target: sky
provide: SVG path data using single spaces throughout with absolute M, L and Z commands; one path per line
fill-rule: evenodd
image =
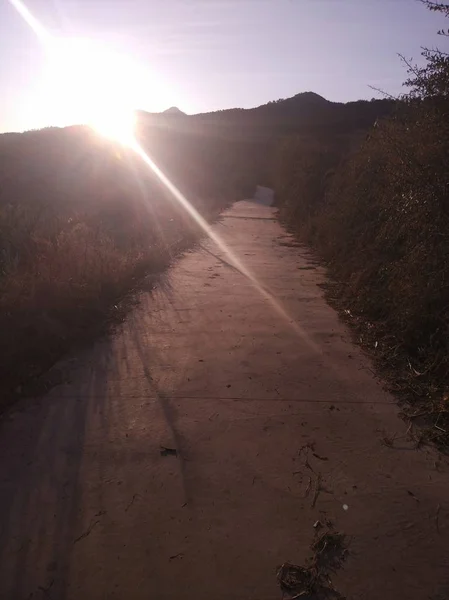
M 421 46 L 444 46 L 445 40 L 436 36 L 436 31 L 446 24 L 441 16 L 427 11 L 418 0 L 26 0 L 26 6 L 52 36 L 87 40 L 104 49 L 112 66 L 116 83 L 122 89 L 129 85 L 129 73 L 135 73 L 140 83 L 133 88 L 135 108 L 158 112 L 174 105 L 191 114 L 235 107 L 249 108 L 305 91 L 313 91 L 330 100 L 344 102 L 378 95 L 369 86 L 374 86 L 394 95 L 400 93 L 406 74 L 397 53 L 419 61 Z M 49 69 L 49 56 L 39 39 L 8 0 L 0 0 L 0 131 L 19 131 L 51 125 L 67 125 L 77 121 L 76 98 L 69 102 L 69 109 L 62 111 L 46 100 L 58 87 L 63 90 L 67 80 L 60 71 Z

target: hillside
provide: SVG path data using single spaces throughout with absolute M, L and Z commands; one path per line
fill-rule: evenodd
M 359 130 L 367 129 L 379 118 L 385 117 L 392 112 L 396 103 L 391 100 L 354 101 L 345 104 L 332 102 L 312 92 L 303 92 L 290 98 L 277 100 L 251 109 L 235 108 L 186 116 L 181 120 L 166 119 L 173 115 L 173 109 L 158 114 L 139 111 L 138 116 L 141 127 L 153 126 L 167 128 L 175 127 L 178 131 L 235 138 L 259 139 L 285 134 L 298 133 L 309 135 L 347 134 Z

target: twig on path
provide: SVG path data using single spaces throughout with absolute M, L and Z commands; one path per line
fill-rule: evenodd
M 321 473 L 319 473 L 316 478 L 315 485 L 314 495 L 311 507 L 314 508 L 316 504 L 319 494 L 322 488 L 321 487 L 321 483 L 322 477 Z
M 73 541 L 74 544 L 88 536 L 92 531 L 96 525 L 100 523 L 100 522 L 101 521 L 97 520 L 92 523 L 91 524 L 87 530 L 77 538 Z
M 412 491 L 408 490 L 407 491 L 408 495 L 411 496 L 418 504 L 420 501 L 418 497 L 417 499 L 417 497 Z
M 435 518 L 435 522 L 437 533 L 440 534 L 439 523 L 439 515 L 441 507 L 439 503 L 436 510 Z
M 308 445 L 302 447 L 299 452 L 299 457 L 301 454 L 303 449 L 306 449 L 305 457 L 304 462 L 304 466 L 306 467 L 316 475 L 316 473 L 312 466 L 310 464 L 308 458 L 309 454 L 308 453 L 311 448 L 313 452 L 313 446 L 312 444 Z
M 309 481 L 306 489 L 305 492 L 304 498 L 308 497 L 309 494 L 311 490 L 312 484 L 312 479 L 309 475 Z
M 315 474 L 316 474 L 315 470 L 312 467 L 309 462 L 307 456 L 304 463 L 305 468 L 306 467 Z
M 133 504 L 135 500 L 139 495 L 140 494 L 134 494 L 131 500 L 125 509 L 125 511 L 126 513 Z
M 170 561 L 178 559 L 182 559 L 184 556 L 184 554 L 183 553 L 178 553 L 178 554 L 170 556 L 169 558 L 169 562 Z
M 323 461 L 327 461 L 329 460 L 328 457 L 321 456 L 315 452 L 312 452 L 312 455 L 319 460 Z
M 413 439 L 413 424 L 411 420 L 410 421 L 405 435 L 406 439 L 410 434 L 410 439 L 414 440 Z

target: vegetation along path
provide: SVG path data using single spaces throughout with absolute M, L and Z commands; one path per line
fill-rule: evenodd
M 152 292 L 141 293 L 140 302 L 115 334 L 98 342 L 90 351 L 59 366 L 64 381 L 44 397 L 20 402 L 2 418 L 0 437 L 1 598 L 105 599 L 270 600 L 309 590 L 313 597 L 343 597 L 367 600 L 416 600 L 449 598 L 447 539 L 449 528 L 449 489 L 447 460 L 431 448 L 416 450 L 406 436 L 407 425 L 398 417 L 398 407 L 372 373 L 369 360 L 351 341 L 350 335 L 323 297 L 324 269 L 317 264 L 307 248 L 296 243 L 275 220 L 273 208 L 240 201 L 213 228 L 252 274 L 260 287 L 243 275 L 224 251 L 208 240 L 179 260 Z M 335 531 L 347 535 L 338 542 L 347 549 L 317 585 L 320 558 L 329 550 Z M 314 570 L 301 571 L 283 563 L 307 566 L 314 547 Z

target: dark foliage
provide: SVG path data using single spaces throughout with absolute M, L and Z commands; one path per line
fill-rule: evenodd
M 276 168 L 282 215 L 327 258 L 340 282 L 340 294 L 346 308 L 361 317 L 365 324 L 366 339 L 376 342 L 377 351 L 393 371 L 400 389 L 427 403 L 429 412 L 438 418 L 449 413 L 446 384 L 449 373 L 449 203 L 447 174 L 449 170 L 449 61 L 445 51 L 424 49 L 423 54 L 427 64 L 421 68 L 407 64 L 409 77 L 406 83 L 410 91 L 401 100 L 394 115 L 378 123 L 358 148 L 346 138 L 333 136 L 325 143 L 311 144 L 303 139 L 289 142 L 281 151 L 280 167 Z M 449 6 L 431 2 L 423 2 L 431 9 L 449 17 Z M 436 436 L 443 435 L 436 429 Z
M 176 252 L 192 243 L 200 234 L 199 228 L 165 189 L 155 176 L 133 152 L 102 138 L 86 127 L 69 127 L 0 136 L 0 331 L 0 389 L 4 401 L 25 382 L 46 368 L 75 342 L 89 336 L 108 317 L 110 308 L 128 291 L 143 274 L 157 272 L 165 267 Z M 244 180 L 233 149 L 226 143 L 205 143 L 192 135 L 141 128 L 140 137 L 155 160 L 205 218 L 214 217 L 234 196 L 243 194 Z

